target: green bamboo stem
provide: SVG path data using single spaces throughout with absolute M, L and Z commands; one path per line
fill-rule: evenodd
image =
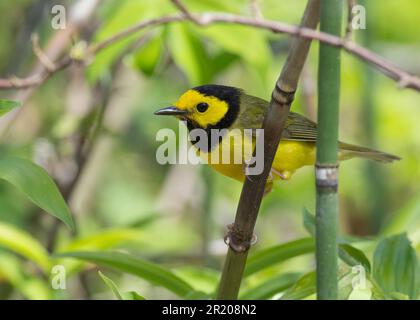
M 318 129 L 316 175 L 317 196 L 316 201 L 316 257 L 317 279 L 317 299 L 337 299 L 338 294 L 337 273 L 338 250 L 337 243 L 338 199 L 338 151 L 338 133 L 340 78 L 340 49 L 320 43 L 319 60 L 318 91 Z M 321 31 L 336 35 L 341 35 L 342 13 L 343 5 L 342 0 L 321 0 L 320 25 Z
M 237 210 L 234 224 L 229 233 L 229 246 L 217 294 L 217 299 L 237 299 L 251 241 L 267 178 L 270 172 L 273 160 L 278 146 L 294 95 L 301 72 L 309 50 L 311 41 L 298 37 L 293 39 L 291 47 L 285 64 L 273 90 L 269 108 L 263 122 L 264 136 L 264 168 L 261 174 L 245 180 Z M 319 20 L 319 0 L 309 0 L 300 26 L 315 29 Z

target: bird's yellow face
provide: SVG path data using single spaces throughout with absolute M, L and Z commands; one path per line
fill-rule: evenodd
M 221 100 L 214 96 L 207 96 L 193 89 L 190 89 L 184 93 L 174 105 L 176 109 L 186 112 L 180 117 L 190 120 L 202 128 L 206 128 L 210 125 L 215 125 L 220 122 L 229 110 L 229 106 L 226 102 Z
M 215 128 L 218 129 L 229 128 L 235 120 L 239 112 L 240 104 L 241 90 L 234 87 L 219 85 L 203 85 L 189 90 L 184 93 L 173 106 L 167 107 L 159 110 L 154 113 L 157 115 L 170 115 L 175 116 L 179 119 L 186 120 L 189 129 L 200 128 L 208 130 Z

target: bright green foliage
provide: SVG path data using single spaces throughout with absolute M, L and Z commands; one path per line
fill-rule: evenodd
M 135 275 L 145 279 L 156 285 L 164 287 L 181 297 L 184 297 L 192 291 L 194 290 L 190 285 L 175 275 L 173 273 L 158 265 L 124 253 L 116 252 L 70 252 L 66 253 L 58 254 L 57 257 L 70 257 L 93 262 L 106 266 L 111 267 L 117 270 Z
M 63 221 L 70 229 L 74 230 L 75 226 L 69 209 L 52 179 L 48 175 L 46 171 L 40 167 L 29 161 L 24 159 L 11 157 L 0 158 L 0 179 L 5 180 L 13 185 L 22 192 L 34 203 L 47 212 Z
M 99 271 L 98 274 L 113 293 L 118 300 L 123 300 L 123 298 L 118 288 L 114 282 L 109 278 Z
M 32 261 L 38 265 L 45 273 L 48 273 L 51 265 L 50 260 L 46 251 L 42 245 L 28 233 L 13 226 L 8 224 L 0 223 L 0 246 L 5 247 L 10 250 L 17 253 L 22 256 Z
M 248 259 L 246 267 L 244 274 L 245 277 L 262 270 L 263 269 L 272 266 L 281 262 L 297 256 L 309 253 L 314 251 L 314 238 L 304 238 L 298 240 L 292 241 L 288 243 L 278 245 L 258 252 L 253 255 Z
M 373 277 L 382 289 L 389 294 L 397 293 L 405 295 L 411 299 L 415 299 L 418 297 L 419 289 L 419 266 L 415 250 L 413 248 L 406 234 L 395 235 L 380 241 L 374 252 L 373 269 Z
M 209 81 L 208 73 L 209 69 L 205 67 L 208 60 L 207 54 L 203 45 L 198 35 L 191 30 L 187 25 L 175 24 L 168 27 L 168 44 L 174 60 L 177 65 L 180 66 L 187 76 L 187 77 L 192 87 Z
M 20 107 L 20 102 L 9 100 L 0 99 L 0 116 L 2 116 L 8 112 L 15 108 Z
M 297 273 L 286 273 L 280 275 L 276 277 L 272 277 L 266 281 L 259 285 L 248 290 L 240 295 L 240 299 L 246 300 L 259 299 L 268 299 L 276 294 L 284 291 L 294 284 L 298 280 L 300 275 Z

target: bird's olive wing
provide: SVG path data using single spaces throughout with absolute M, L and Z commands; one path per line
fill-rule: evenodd
M 249 129 L 257 129 L 261 128 L 264 116 L 268 108 L 269 103 L 262 99 L 244 94 L 241 97 L 241 106 L 237 121 L 236 120 L 232 127 L 242 129 L 246 128 Z M 317 127 L 316 123 L 299 114 L 292 112 L 290 112 L 283 132 L 282 139 L 300 141 L 316 141 L 317 133 Z
M 290 112 L 287 120 L 283 134 L 283 139 L 302 141 L 316 141 L 317 135 L 317 127 L 316 123 L 299 114 L 292 112 Z

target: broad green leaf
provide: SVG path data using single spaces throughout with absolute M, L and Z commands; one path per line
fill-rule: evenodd
M 191 29 L 188 25 L 182 24 L 173 24 L 168 27 L 168 33 L 167 37 L 168 41 L 168 45 L 174 60 L 177 65 L 186 75 L 191 86 L 195 86 L 207 82 L 208 78 L 208 65 L 206 64 L 207 58 L 207 54 L 201 40 Z
M 132 291 L 128 291 L 130 292 L 126 292 L 122 293 L 124 300 L 147 300 L 142 296 L 137 293 L 138 292 Z
M 180 297 L 184 297 L 194 289 L 187 283 L 170 271 L 158 265 L 123 252 L 68 252 L 55 255 L 58 257 L 70 257 L 99 264 L 102 265 L 113 268 L 119 271 L 135 275 L 155 285 L 162 286 Z
M 316 274 L 314 270 L 302 276 L 291 288 L 287 290 L 281 298 L 281 300 L 296 300 L 303 299 L 315 293 L 316 291 Z
M 303 224 L 305 228 L 311 236 L 315 237 L 315 224 L 316 224 L 314 215 L 312 214 L 304 207 L 302 210 L 302 212 Z
M 370 262 L 364 254 L 363 252 L 347 243 L 346 244 L 347 240 L 339 239 L 340 244 L 339 245 L 339 258 L 350 266 L 354 266 L 360 264 L 364 267 L 367 272 L 370 272 L 371 270 Z M 302 211 L 303 222 L 305 229 L 313 236 L 315 236 L 315 217 L 304 207 Z M 361 240 L 360 238 L 356 240 Z
M 100 271 L 98 271 L 99 276 L 100 276 L 105 283 L 113 293 L 118 300 L 124 300 L 117 286 L 111 279 L 106 276 Z
M 210 294 L 215 291 L 217 286 L 220 279 L 220 272 L 211 269 L 203 267 L 187 266 L 179 267 L 173 270 L 174 273 L 186 282 L 190 284 L 196 291 L 204 292 Z
M 69 209 L 53 180 L 49 177 L 46 171 L 40 167 L 29 161 L 24 159 L 11 157 L 0 158 L 0 178 L 9 182 L 22 192 L 34 203 L 47 212 L 58 218 L 66 224 L 70 229 L 74 230 L 74 223 Z
M 390 295 L 393 298 L 391 299 L 398 300 L 409 300 L 409 299 L 408 295 L 403 294 L 398 292 L 391 292 Z
M 370 278 L 370 282 L 372 285 L 371 292 L 372 290 L 372 295 L 371 299 L 374 300 L 382 300 L 391 299 L 391 297 L 386 293 L 384 291 L 377 283 L 373 278 Z
M 415 250 L 412 247 L 410 242 L 405 233 L 386 238 L 380 241 L 374 253 L 373 268 L 373 278 L 384 291 L 389 294 L 395 292 L 409 296 L 412 299 L 416 299 L 418 294 L 418 269 L 419 267 Z
M 103 230 L 97 233 L 78 238 L 60 247 L 56 252 L 81 251 L 103 250 L 107 249 L 114 248 L 121 244 L 139 240 L 142 238 L 142 234 L 138 229 L 126 228 L 114 228 Z M 66 259 L 65 261 L 58 262 L 66 267 L 68 277 L 77 273 L 85 264 L 84 262 L 80 261 Z
M 300 278 L 293 286 L 288 289 L 280 299 L 283 300 L 295 300 L 308 298 L 315 294 L 316 294 L 316 271 L 311 271 Z M 352 291 L 352 273 L 349 267 L 345 266 L 338 269 L 338 285 L 340 290 L 339 293 L 341 299 L 347 299 Z
M 183 298 L 186 300 L 207 300 L 212 298 L 212 295 L 199 291 L 193 290 L 195 291 L 191 291 Z M 214 297 L 214 294 L 213 295 Z
M 240 299 L 247 300 L 269 299 L 276 294 L 285 290 L 290 287 L 298 280 L 301 275 L 298 273 L 286 273 L 269 279 L 261 284 L 249 289 L 240 295 Z
M 105 276 L 102 272 L 98 271 L 99 274 L 102 279 L 105 283 L 111 290 L 115 296 L 118 300 L 144 300 L 146 299 L 138 294 L 138 293 L 134 291 L 124 292 L 120 292 L 120 291 L 117 286 L 109 277 Z
M 160 60 L 163 47 L 162 36 L 161 32 L 159 34 L 149 41 L 144 45 L 138 51 L 133 54 L 132 59 L 133 64 L 136 69 L 141 70 L 145 74 L 149 76 L 153 74 Z
M 21 106 L 21 103 L 16 101 L 0 99 L 0 117 L 7 113 L 13 109 Z
M 34 262 L 45 272 L 49 272 L 50 266 L 51 266 L 47 251 L 44 248 L 38 241 L 29 234 L 11 225 L 3 223 L 0 223 L 0 246 L 4 247 Z
M 348 244 L 339 244 L 339 255 L 341 259 L 342 260 L 350 266 L 362 265 L 365 268 L 366 272 L 370 273 L 371 271 L 371 267 L 370 263 L 368 259 L 362 251 Z
M 200 28 L 199 33 L 210 39 L 215 43 L 227 51 L 241 57 L 245 62 L 250 64 L 257 69 L 260 74 L 264 77 L 272 61 L 271 52 L 264 32 L 244 26 L 228 24 L 230 25 L 212 25 L 206 28 Z
M 313 238 L 304 238 L 297 240 L 293 241 L 283 244 L 279 245 L 260 251 L 251 256 L 248 260 L 245 271 L 244 276 L 248 276 L 257 272 L 263 269 L 267 268 L 284 261 L 294 257 L 313 252 L 315 248 L 315 243 Z
M 132 26 L 137 23 L 146 19 L 152 18 L 165 13 L 171 5 L 166 1 L 161 0 L 145 1 L 130 0 L 128 1 L 123 1 L 117 6 L 110 16 L 111 20 L 106 20 L 97 33 L 94 38 L 94 42 L 96 43 L 108 38 L 125 29 Z M 113 64 L 129 45 L 139 38 L 144 30 L 124 38 L 105 49 L 100 51 L 95 57 L 94 62 L 87 68 L 89 81 L 93 83 L 101 77 L 107 74 Z
M 92 250 L 108 249 L 117 245 L 124 242 L 138 240 L 142 237 L 140 232 L 138 229 L 124 228 L 113 228 L 111 229 L 107 229 L 94 234 L 83 237 L 78 238 L 60 248 L 59 250 L 60 252 L 69 251 Z
M 5 252 L 0 252 L 0 277 L 1 281 L 10 283 L 17 292 L 27 299 L 32 300 L 48 300 L 52 299 L 52 295 L 51 288 L 47 281 L 41 277 L 36 277 L 26 271 L 25 265 L 22 263 L 21 259 L 11 253 Z

